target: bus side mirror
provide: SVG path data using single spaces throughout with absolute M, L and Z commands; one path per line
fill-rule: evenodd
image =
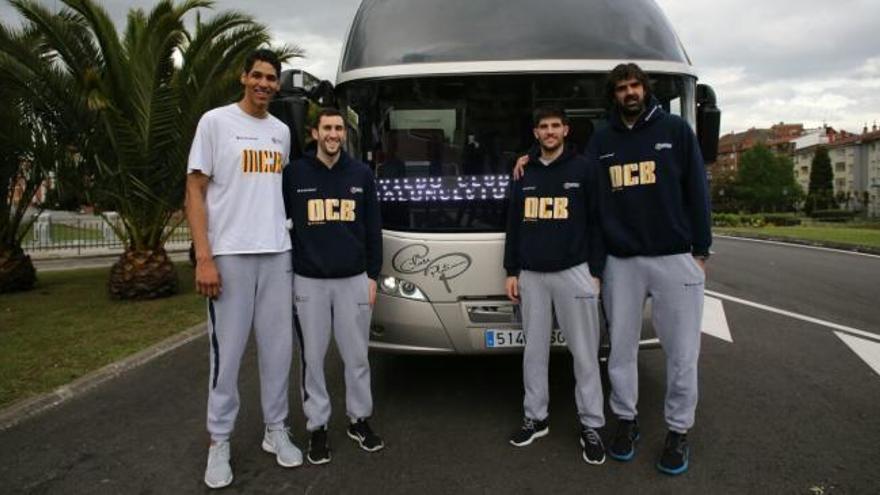
M 292 138 L 290 160 L 299 159 L 303 154 L 307 129 L 308 112 L 311 103 L 321 106 L 334 106 L 335 100 L 333 84 L 325 80 L 321 80 L 309 73 L 298 69 L 284 70 L 280 78 L 280 90 L 269 104 L 269 112 L 288 126 Z
M 306 129 L 306 120 L 309 106 L 308 99 L 300 95 L 283 95 L 279 92 L 269 104 L 269 112 L 288 126 L 291 137 L 290 161 L 301 158 L 304 148 L 304 141 Z
M 337 107 L 333 84 L 326 80 L 322 80 L 312 89 L 308 93 L 310 99 L 322 107 Z
M 720 133 L 721 110 L 717 107 L 716 95 L 711 86 L 703 84 L 697 84 L 697 135 L 703 157 L 705 163 L 711 163 L 715 162 L 717 158 Z

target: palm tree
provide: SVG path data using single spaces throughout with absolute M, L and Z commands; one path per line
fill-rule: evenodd
M 26 218 L 26 212 L 38 188 L 45 178 L 43 163 L 34 157 L 35 140 L 31 130 L 32 117 L 24 99 L 7 84 L 1 84 L 0 89 L 0 186 L 6 198 L 0 205 L 0 293 L 31 289 L 36 281 L 35 270 L 29 256 L 24 253 L 21 246 L 24 233 L 30 228 L 34 217 Z
M 116 210 L 121 223 L 110 224 L 125 244 L 125 251 L 111 269 L 108 287 L 112 298 L 137 299 L 163 297 L 177 292 L 177 273 L 164 248 L 165 242 L 184 217 L 178 213 L 183 201 L 187 155 L 199 117 L 208 109 L 233 101 L 240 92 L 238 78 L 246 54 L 271 41 L 267 28 L 243 13 L 226 11 L 203 22 L 198 9 L 211 7 L 213 2 L 202 0 L 160 0 L 148 14 L 138 8 L 129 11 L 126 28 L 120 37 L 105 9 L 93 0 L 62 0 L 67 7 L 56 17 L 31 0 L 10 0 L 17 10 L 44 36 L 46 45 L 58 54 L 58 62 L 73 76 L 78 93 L 97 116 L 102 138 L 94 139 L 88 150 L 98 168 L 91 192 L 94 201 L 102 210 Z M 282 59 L 303 55 L 297 47 L 277 49 Z M 187 29 L 184 17 L 196 12 L 193 29 Z M 52 21 L 60 16 L 65 22 Z
M 89 117 L 62 119 L 54 118 L 61 114 L 71 117 L 77 117 L 77 99 L 69 93 L 71 77 L 53 66 L 54 55 L 41 43 L 40 35 L 33 28 L 16 30 L 0 25 L 0 188 L 5 194 L 5 200 L 0 205 L 0 293 L 32 288 L 37 276 L 30 258 L 22 249 L 22 241 L 40 209 L 32 213 L 30 206 L 37 191 L 51 174 L 65 167 L 72 168 L 77 156 L 71 144 L 83 125 L 89 125 Z M 33 98 L 34 91 L 39 91 L 43 98 Z

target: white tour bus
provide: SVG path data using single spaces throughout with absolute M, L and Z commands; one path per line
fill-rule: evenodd
M 697 129 L 708 161 L 715 159 L 720 115 L 710 88 L 700 85 L 686 53 L 666 17 L 653 0 L 445 0 L 364 0 L 353 19 L 343 50 L 335 88 L 336 103 L 348 119 L 348 152 L 372 166 L 376 174 L 383 223 L 384 261 L 371 332 L 371 347 L 405 353 L 492 353 L 523 346 L 519 309 L 504 296 L 503 251 L 509 177 L 514 161 L 533 144 L 531 114 L 536 105 L 553 104 L 565 109 L 572 123 L 568 141 L 583 149 L 592 131 L 606 125 L 605 76 L 619 62 L 635 61 L 651 76 L 653 91 L 667 111 L 681 115 Z M 564 338 L 556 331 L 553 344 L 564 345 Z M 657 342 L 647 332 L 643 342 Z

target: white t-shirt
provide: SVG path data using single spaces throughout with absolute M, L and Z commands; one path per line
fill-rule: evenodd
M 287 228 L 282 193 L 282 171 L 289 161 L 290 135 L 288 127 L 275 117 L 257 118 L 245 113 L 236 103 L 206 112 L 199 122 L 188 159 L 188 172 L 199 171 L 211 178 L 207 190 L 206 204 L 208 223 L 208 238 L 213 255 L 284 252 L 292 248 Z

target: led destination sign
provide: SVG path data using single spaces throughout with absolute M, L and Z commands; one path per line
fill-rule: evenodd
M 506 198 L 510 179 L 508 175 L 472 175 L 474 176 L 439 177 L 384 178 L 377 180 L 379 200 L 385 202 L 410 202 L 494 200 L 502 200 Z

